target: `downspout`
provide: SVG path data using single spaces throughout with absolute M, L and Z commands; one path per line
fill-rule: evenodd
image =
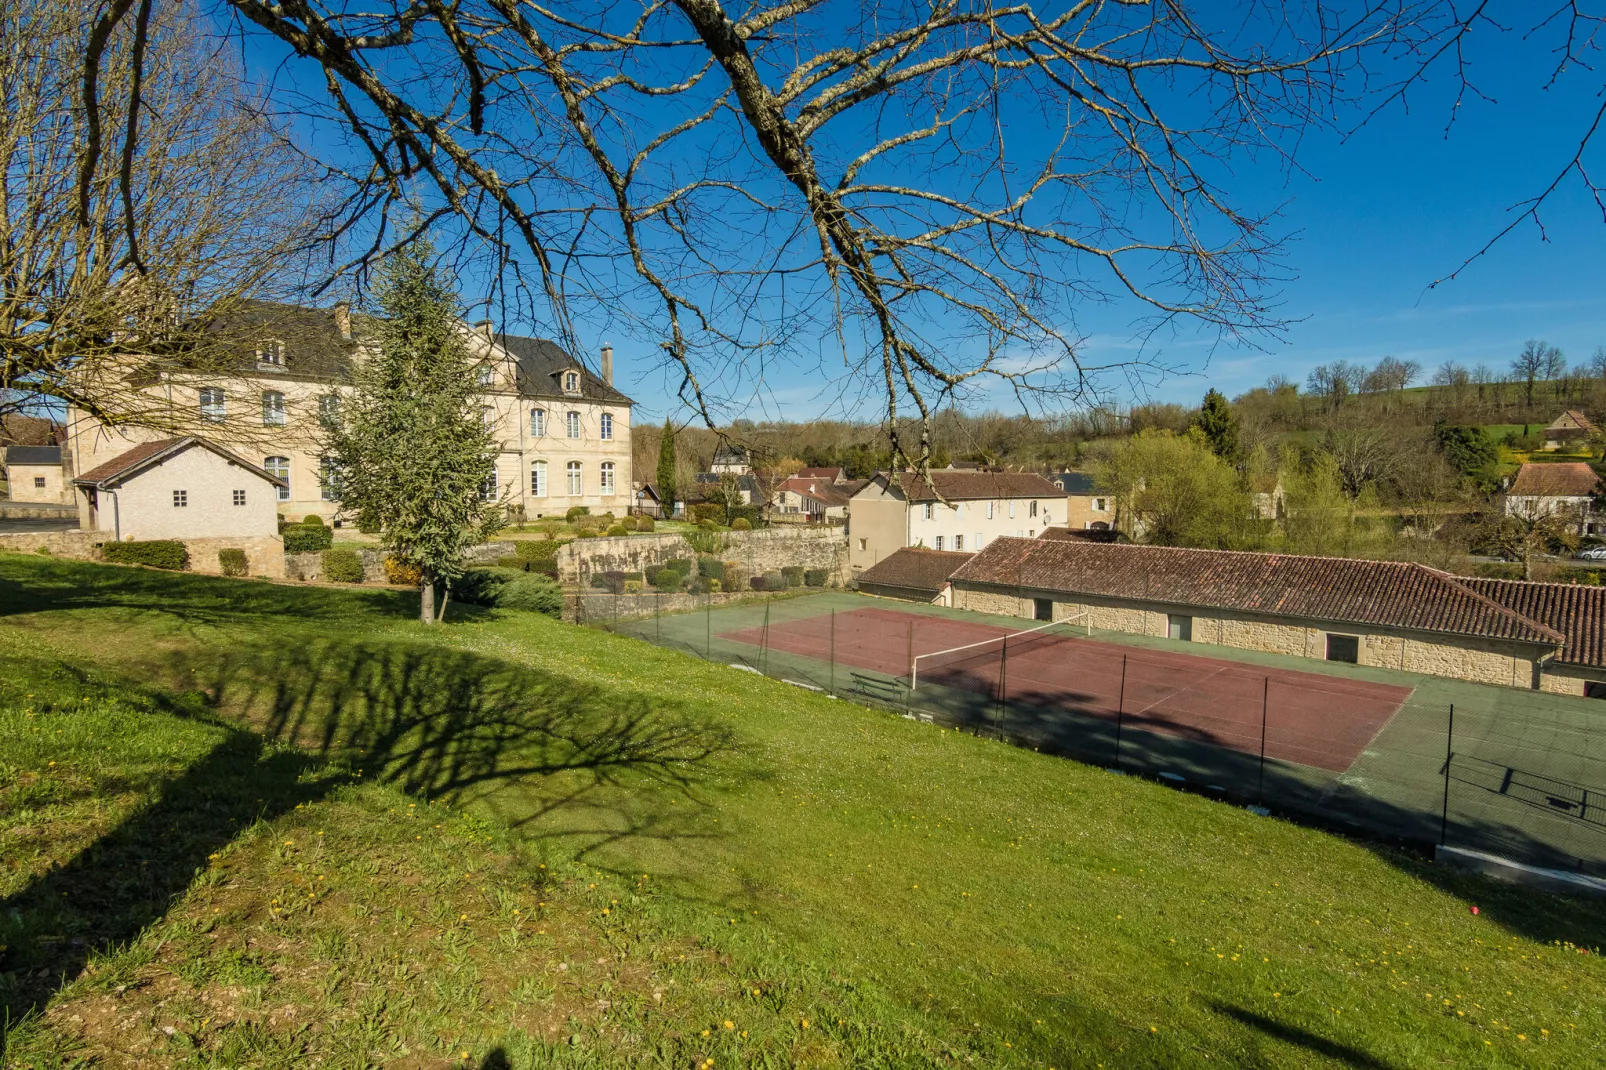
M 114 522 L 114 542 L 121 542 L 120 531 L 120 510 L 118 496 L 118 492 L 114 490 L 107 491 L 112 495 Z

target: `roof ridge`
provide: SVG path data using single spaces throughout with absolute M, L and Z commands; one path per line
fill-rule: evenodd
M 1463 582 L 1464 578 L 1424 564 L 1413 562 L 1420 569 L 1444 582 L 1448 583 L 1475 599 L 1493 608 L 1499 613 L 1507 615 L 1532 627 L 1541 632 L 1554 636 L 1564 643 L 1566 639 L 1565 635 L 1534 619 L 1521 614 L 1477 591 L 1469 587 Z

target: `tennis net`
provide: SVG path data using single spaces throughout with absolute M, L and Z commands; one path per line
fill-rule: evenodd
M 910 691 L 917 690 L 922 677 L 930 681 L 942 674 L 974 674 L 981 668 L 1008 654 L 1017 654 L 1046 643 L 1056 642 L 1073 634 L 1071 628 L 1083 626 L 1085 612 L 1074 617 L 1044 623 L 1032 628 L 915 656 L 910 667 Z

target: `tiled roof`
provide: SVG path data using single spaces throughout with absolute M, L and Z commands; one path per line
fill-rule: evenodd
M 1515 641 L 1552 646 L 1562 645 L 1564 634 L 1512 611 L 1467 587 L 1455 577 L 1415 563 L 1377 561 L 1054 540 L 998 538 L 953 575 L 959 581 L 1187 606 Z
M 840 479 L 844 470 L 839 467 L 807 467 L 802 469 L 797 473 L 797 477 L 821 479 L 831 481 Z
M 1566 641 L 1561 653 L 1555 659 L 1559 662 L 1599 668 L 1606 667 L 1606 587 L 1492 579 L 1461 579 L 1461 583 L 1470 589 L 1529 619 L 1561 633 Z
M 603 381 L 553 341 L 498 333 L 494 341 L 514 358 L 517 368 L 517 387 L 522 395 L 554 398 L 573 397 L 563 391 L 560 377 L 563 372 L 572 370 L 580 373 L 580 398 L 632 405 L 632 400 Z
M 1545 430 L 1576 430 L 1586 432 L 1595 431 L 1595 425 L 1586 414 L 1579 410 L 1574 409 L 1565 411 L 1554 421 Z
M 941 590 L 952 573 L 975 555 L 967 553 L 940 551 L 918 548 L 902 548 L 857 576 L 858 583 L 896 587 L 935 593 Z
M 848 504 L 848 496 L 842 492 L 841 488 L 825 479 L 794 476 L 782 482 L 777 489 L 789 491 L 810 497 L 830 507 L 844 506 Z
M 930 483 L 911 472 L 899 473 L 897 490 L 907 501 L 918 502 L 942 499 L 950 501 L 1037 498 L 1063 498 L 1066 492 L 1039 474 L 1024 473 L 936 470 L 930 473 Z M 874 481 L 892 489 L 892 475 L 880 472 Z
M 145 470 L 192 447 L 204 448 L 264 479 L 278 486 L 288 485 L 282 480 L 270 474 L 236 454 L 214 443 L 195 437 L 165 439 L 139 444 L 112 459 L 80 475 L 74 480 L 75 484 L 105 488 L 114 487 Z
M 62 452 L 59 446 L 19 446 L 4 447 L 4 456 L 6 464 L 25 465 L 60 465 Z
M 1120 541 L 1122 534 L 1114 528 L 1091 529 L 1072 529 L 1061 526 L 1052 526 L 1044 529 L 1038 537 L 1042 539 L 1051 539 L 1107 543 Z
M 1586 497 L 1595 493 L 1598 477 L 1589 464 L 1581 462 L 1561 463 L 1524 463 L 1508 491 L 1510 495 L 1549 497 Z

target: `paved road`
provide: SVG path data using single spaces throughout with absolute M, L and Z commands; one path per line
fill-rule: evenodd
M 60 532 L 76 530 L 78 526 L 76 518 L 70 519 L 45 519 L 13 518 L 0 516 L 0 534 Z

